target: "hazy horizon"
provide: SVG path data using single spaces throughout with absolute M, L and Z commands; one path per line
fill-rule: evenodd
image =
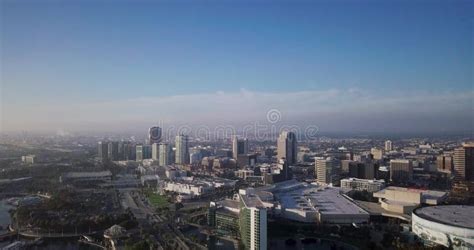
M 6 0 L 1 2 L 1 85 L 0 132 L 23 131 L 135 131 L 158 124 L 200 126 L 230 125 L 240 127 L 257 122 L 266 124 L 268 110 L 277 110 L 281 116 L 278 125 L 317 126 L 321 133 L 336 132 L 439 133 L 472 132 L 474 117 L 472 10 L 474 6 L 471 1 L 396 1 L 376 2 L 368 1 L 230 2 L 170 2 L 46 1 L 42 3 Z

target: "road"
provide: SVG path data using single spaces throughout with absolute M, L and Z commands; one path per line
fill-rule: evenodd
M 100 233 L 96 231 L 88 233 L 48 233 L 29 231 L 20 231 L 18 234 L 25 237 L 34 238 L 70 238 L 79 237 L 83 235 L 94 235 L 98 233 Z
M 171 223 L 170 223 L 155 212 L 155 208 L 142 201 L 148 199 L 142 195 L 138 190 L 125 190 L 119 189 L 122 199 L 122 206 L 125 208 L 129 208 L 137 219 L 142 219 L 138 223 L 144 223 L 152 225 L 156 224 L 164 228 L 168 232 L 172 234 L 172 238 L 184 249 L 189 249 L 188 245 L 192 245 L 199 248 L 200 247 L 188 239 Z M 161 235 L 155 235 L 157 238 L 162 240 Z
M 140 210 L 142 211 L 151 219 L 155 222 L 158 223 L 160 223 L 164 221 L 159 215 L 155 213 L 155 209 L 153 207 L 146 205 L 143 201 L 143 199 L 147 199 L 146 198 L 139 194 L 138 194 L 134 196 L 134 200 Z

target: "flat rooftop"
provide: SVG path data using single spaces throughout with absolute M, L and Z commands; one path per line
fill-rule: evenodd
M 170 181 L 167 182 L 170 183 L 174 183 L 187 184 L 197 186 L 206 186 L 210 187 L 223 186 L 219 184 L 228 185 L 234 185 L 238 181 L 227 179 L 221 178 L 215 177 L 217 178 L 211 178 L 191 177 L 179 177 L 174 180 Z
M 317 209 L 317 210 L 323 214 L 366 214 L 366 212 L 362 209 L 340 194 L 340 188 L 328 188 L 323 191 L 317 192 L 315 194 L 311 194 L 310 198 L 311 202 Z
M 385 194 L 385 191 L 390 190 L 395 191 L 406 192 L 417 193 L 421 193 L 422 197 L 425 199 L 436 199 L 441 198 L 446 195 L 446 192 L 441 191 L 427 190 L 410 188 L 391 186 L 389 186 L 384 189 L 377 192 L 377 194 Z
M 225 199 L 226 200 L 219 201 L 220 205 L 222 205 L 224 207 L 228 207 L 234 209 L 239 209 L 239 201 L 235 200 Z
M 243 201 L 244 205 L 248 208 L 256 207 L 257 208 L 264 208 L 264 206 L 260 199 L 257 195 L 253 194 L 249 194 L 251 195 L 240 195 Z
M 307 184 L 297 189 L 286 192 L 275 193 L 283 207 L 287 209 L 297 209 L 308 212 L 318 212 L 324 215 L 325 214 L 367 214 L 369 214 L 340 193 L 342 189 L 334 187 L 325 187 Z
M 237 213 L 231 210 L 224 208 L 226 207 L 221 207 L 216 210 L 216 213 L 223 214 L 230 216 L 237 217 L 239 216 L 239 213 Z
M 374 183 L 378 183 L 385 184 L 385 180 L 381 179 L 378 180 L 374 179 L 363 179 L 355 178 L 349 177 L 351 178 L 347 178 L 340 180 L 343 181 L 354 181 L 361 182 Z
M 404 163 L 408 164 L 410 161 L 406 159 L 394 159 L 390 160 L 391 164 L 392 162 L 395 163 Z
M 364 201 L 354 200 L 354 204 L 355 203 L 360 207 L 371 214 L 371 215 L 375 215 L 391 217 L 398 218 L 407 221 L 411 221 L 411 215 L 407 215 L 402 213 L 397 213 L 385 210 L 386 209 L 382 208 L 380 203 L 368 202 Z
M 0 179 L 0 184 L 7 184 L 16 182 L 28 180 L 33 178 L 31 177 L 20 177 L 22 178 L 10 179 Z
M 395 200 L 383 199 L 383 202 L 387 204 L 395 205 L 408 206 L 415 206 L 419 205 L 418 203 L 408 202 L 401 201 Z
M 474 229 L 474 206 L 456 205 L 443 205 L 441 206 L 434 206 L 419 208 L 414 211 L 414 214 L 424 219 L 448 225 L 465 228 Z
M 93 178 L 108 177 L 112 175 L 113 174 L 109 171 L 102 171 L 98 172 L 69 172 L 64 174 L 63 177 L 64 178 Z

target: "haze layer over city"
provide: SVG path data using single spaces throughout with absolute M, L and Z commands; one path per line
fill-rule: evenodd
M 0 0 L 0 249 L 394 249 L 474 249 L 474 142 L 473 35 L 474 5 L 472 1 L 339 0 L 335 1 L 110 1 Z

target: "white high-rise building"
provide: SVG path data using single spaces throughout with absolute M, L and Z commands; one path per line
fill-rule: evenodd
M 255 250 L 263 250 L 267 249 L 267 211 L 265 207 L 259 197 L 252 193 L 253 189 L 248 189 L 244 190 L 239 190 L 240 206 L 239 219 L 239 223 L 241 238 L 242 242 L 246 249 Z
M 284 131 L 282 132 L 281 132 L 277 142 L 277 157 L 278 159 L 285 158 L 287 163 L 290 165 L 296 163 L 297 157 L 297 142 L 296 135 L 292 132 Z
M 384 153 L 383 149 L 375 148 L 376 147 L 372 148 L 371 149 L 371 154 L 372 154 L 374 159 L 377 160 L 382 160 L 383 158 Z
M 159 144 L 157 143 L 153 143 L 152 146 L 152 158 L 154 161 L 158 161 L 159 157 Z
M 385 151 L 388 152 L 392 151 L 393 149 L 392 142 L 391 140 L 387 140 L 386 142 L 385 140 Z
M 167 143 L 160 143 L 159 146 L 159 166 L 166 166 L 170 164 L 170 157 L 171 149 L 169 144 Z
M 137 145 L 136 146 L 136 161 L 141 161 L 146 159 L 150 159 L 151 157 L 151 146 L 149 145 L 139 144 Z
M 189 162 L 189 140 L 187 135 L 177 135 L 175 141 L 175 145 L 176 149 L 175 154 L 175 163 L 178 164 L 188 164 Z
M 328 184 L 332 183 L 332 176 L 334 172 L 333 160 L 329 158 L 327 159 L 318 159 L 318 157 L 315 161 L 316 174 L 317 182 L 319 183 L 323 183 Z
M 136 152 L 136 161 L 142 161 L 144 159 L 143 155 L 144 149 L 143 145 L 139 144 L 138 146 L 137 144 L 135 148 Z

